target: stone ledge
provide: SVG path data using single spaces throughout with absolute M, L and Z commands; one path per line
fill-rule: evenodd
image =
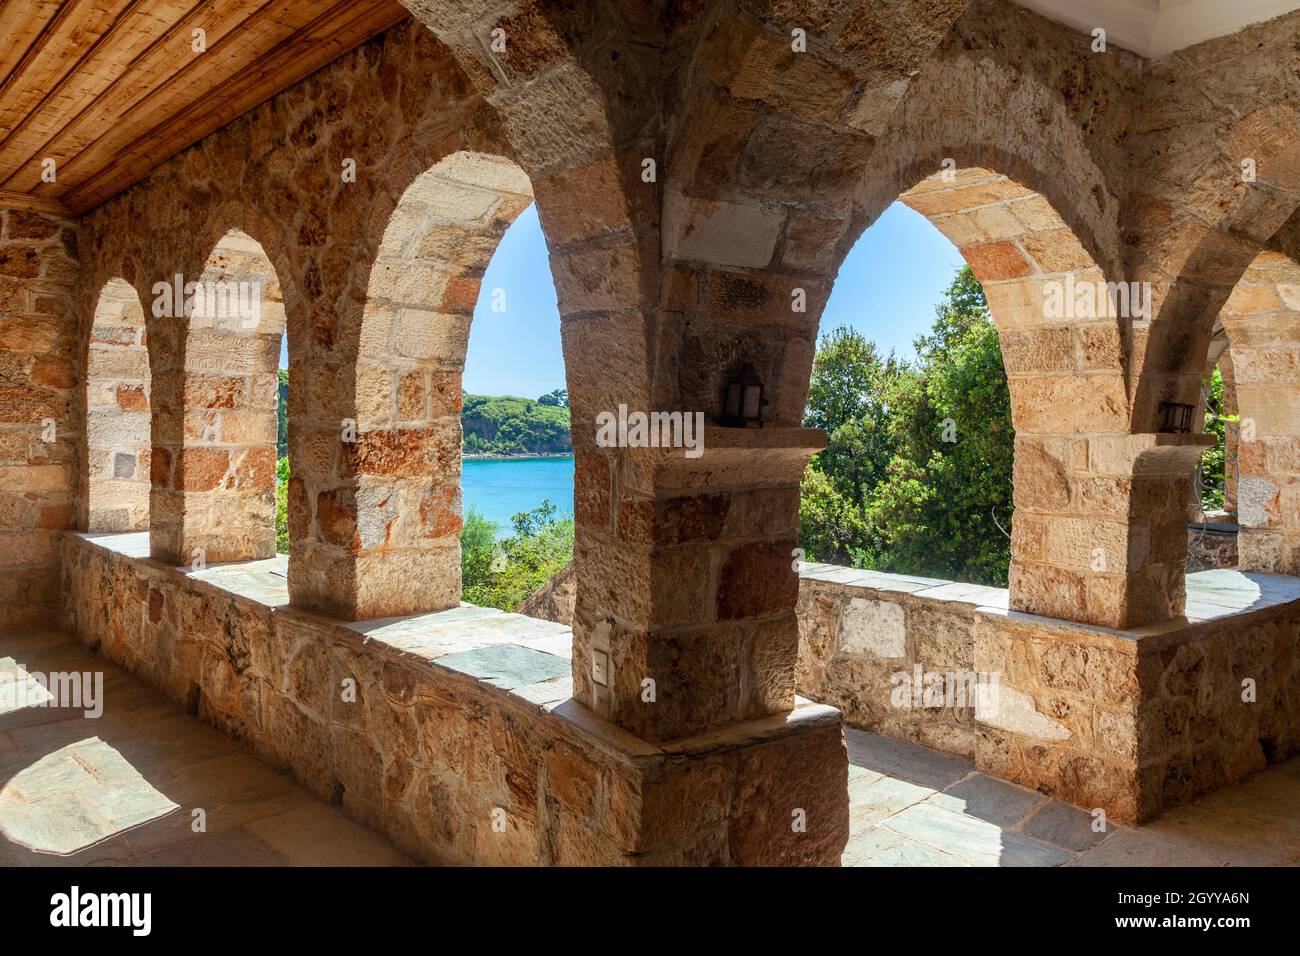
M 568 627 L 469 605 L 434 614 L 351 623 L 277 603 L 273 594 L 276 560 L 187 571 L 140 556 L 140 538 L 67 533 L 64 538 L 64 620 L 83 641 L 154 684 L 323 797 L 340 801 L 347 815 L 385 834 L 414 857 L 444 863 L 630 865 L 683 864 L 836 865 L 848 835 L 847 760 L 837 711 L 802 700 L 794 711 L 658 746 L 639 740 L 568 697 L 569 647 Z M 355 679 L 357 706 L 338 701 L 339 680 Z M 793 810 L 805 810 L 808 829 L 795 833 L 789 824 Z

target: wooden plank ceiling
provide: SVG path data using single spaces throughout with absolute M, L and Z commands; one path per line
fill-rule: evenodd
M 407 16 L 396 0 L 0 0 L 0 206 L 78 216 L 131 185 L 171 156 Z M 206 52 L 194 52 L 194 30 L 205 31 Z M 54 161 L 55 182 L 42 181 L 47 159 Z

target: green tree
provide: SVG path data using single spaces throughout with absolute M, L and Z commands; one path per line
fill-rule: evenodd
M 1009 556 L 1008 528 L 1011 520 L 1011 470 L 1014 441 L 1006 377 L 998 337 L 979 283 L 964 266 L 946 291 L 930 333 L 916 340 L 918 360 L 914 366 L 879 358 L 871 344 L 851 330 L 837 330 L 823 342 L 816 359 L 806 424 L 832 428 L 826 451 L 815 457 L 801 487 L 801 544 L 810 556 L 823 560 L 849 560 L 856 566 L 1005 585 Z
M 1205 406 L 1204 431 L 1215 438 L 1215 444 L 1205 450 L 1200 465 L 1200 480 L 1202 507 L 1205 511 L 1223 510 L 1225 499 L 1226 423 L 1238 421 L 1238 416 L 1227 416 L 1225 412 L 1222 373 L 1216 365 L 1205 385 Z
M 821 456 L 823 470 L 842 494 L 857 498 L 881 480 L 894 450 L 894 440 L 890 428 L 890 394 L 900 381 L 911 379 L 911 371 L 892 354 L 883 359 L 872 343 L 845 326 L 833 331 L 815 359 L 806 426 L 826 428 L 829 446 Z
M 283 457 L 287 455 L 288 443 L 287 403 L 288 391 L 288 370 L 281 367 L 278 371 L 277 423 L 278 427 L 277 442 L 278 456 Z
M 495 538 L 497 527 L 472 510 L 466 518 L 462 538 L 462 588 L 464 598 L 468 603 L 513 611 L 572 560 L 574 525 L 572 519 L 556 519 L 556 506 L 544 500 L 538 508 L 512 516 L 512 535 L 501 540 Z
M 569 402 L 567 389 L 560 388 L 545 394 L 538 398 L 538 403 L 545 406 L 556 407 L 569 408 Z
M 290 473 L 289 460 L 287 456 L 282 456 L 277 460 L 276 479 L 276 515 L 275 520 L 277 553 L 288 554 L 290 550 L 290 545 L 288 527 L 288 515 L 287 492 Z

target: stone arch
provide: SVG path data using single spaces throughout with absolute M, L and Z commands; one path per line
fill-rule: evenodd
M 1239 416 L 1238 481 L 1239 565 L 1242 570 L 1300 575 L 1300 264 L 1280 251 L 1264 250 L 1253 259 L 1225 302 L 1220 317 L 1232 358 Z
M 1157 431 L 1162 402 L 1195 404 L 1204 359 L 1215 323 L 1234 289 L 1260 250 L 1300 210 L 1300 109 L 1287 103 L 1272 103 L 1253 110 L 1224 131 L 1208 129 L 1199 149 L 1189 157 L 1180 157 L 1175 170 L 1196 169 L 1195 179 L 1158 177 L 1149 191 L 1135 192 L 1132 202 L 1130 270 L 1135 277 L 1152 283 L 1153 312 L 1148 328 L 1136 341 L 1133 360 L 1135 430 Z M 1243 175 L 1243 161 L 1253 160 L 1253 180 Z
M 339 568 L 351 586 L 336 593 L 331 612 L 355 619 L 446 609 L 460 601 L 460 533 L 461 380 L 470 325 L 483 273 L 505 229 L 532 201 L 531 183 L 515 163 L 502 157 L 463 151 L 445 157 L 411 182 L 389 216 L 373 260 L 359 326 L 355 367 L 337 387 L 346 391 L 349 414 L 341 423 L 308 410 L 290 484 L 291 523 L 308 522 L 302 533 L 310 563 Z
M 155 410 L 154 424 L 152 553 L 174 563 L 239 561 L 272 557 L 275 553 L 275 482 L 279 354 L 286 323 L 284 297 L 275 268 L 258 240 L 233 227 L 217 240 L 195 280 L 174 277 L 154 285 L 156 323 L 163 335 L 151 335 L 151 365 L 155 378 L 168 381 L 170 402 Z
M 1128 284 L 1110 278 L 1044 195 L 990 169 L 977 167 L 930 175 L 900 195 L 900 201 L 922 215 L 956 246 L 983 287 L 999 334 L 1011 392 L 1013 422 L 1019 434 L 1060 435 L 1124 430 L 1128 418 L 1119 317 L 1110 313 L 1131 308 Z
M 95 305 L 87 350 L 84 403 L 84 438 L 85 526 L 88 531 L 120 532 L 148 530 L 150 519 L 150 374 L 145 316 L 137 291 L 129 282 L 115 277 L 103 285 Z
M 1145 306 L 1139 289 L 1119 279 L 1118 253 L 1106 220 L 1094 218 L 1084 229 L 1071 224 L 1054 201 L 1026 183 L 1046 184 L 1052 179 L 1022 156 L 999 149 L 948 146 L 932 150 L 949 169 L 935 173 L 933 161 L 901 155 L 892 171 L 878 170 L 860 199 L 857 221 L 873 220 L 892 199 L 888 192 L 901 180 L 899 200 L 922 215 L 956 246 L 984 288 L 1001 343 L 1016 432 L 1010 601 L 1013 609 L 1116 627 L 1167 616 L 1181 599 L 1182 561 L 1174 548 L 1136 556 L 1129 542 L 1159 533 L 1162 541 L 1175 525 L 1185 548 L 1184 513 L 1174 508 L 1171 517 L 1131 511 L 1128 501 L 1137 464 L 1158 473 L 1160 452 L 1128 446 L 1129 404 L 1125 359 L 1125 330 L 1133 315 Z M 993 166 L 962 166 L 962 158 L 975 155 L 1005 163 L 1012 176 Z M 1142 598 L 1133 597 L 1135 576 L 1141 579 Z M 1152 485 L 1173 478 L 1148 478 Z M 1107 559 L 1098 569 L 1098 551 Z

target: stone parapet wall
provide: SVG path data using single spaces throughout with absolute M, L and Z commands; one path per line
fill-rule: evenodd
M 1124 633 L 987 608 L 976 612 L 975 669 L 1001 673 L 997 711 L 980 715 L 976 752 L 977 767 L 1083 807 L 1104 810 L 1109 818 L 1126 823 L 1145 822 L 1174 806 L 1234 782 L 1300 750 L 1300 588 L 1292 578 L 1205 571 L 1206 576 L 1229 575 L 1246 582 L 1261 578 L 1259 599 L 1240 607 L 1210 606 L 1214 588 L 1188 590 L 1203 618 Z M 1246 680 L 1253 681 L 1255 698 L 1247 700 Z
M 1188 546 L 1187 569 L 1188 573 L 1210 569 L 1229 569 L 1238 567 L 1238 534 L 1235 526 L 1214 526 L 1190 525 L 1188 531 Z
M 799 693 L 841 709 L 846 724 L 975 758 L 981 770 L 1128 823 L 1141 822 L 1300 751 L 1300 580 L 1217 569 L 1188 575 L 1187 619 L 1125 632 L 1007 611 L 1006 590 L 823 565 L 803 565 L 799 601 L 800 649 L 797 676 Z M 981 698 L 969 693 L 996 675 L 994 696 Z M 1244 700 L 1245 680 L 1253 681 L 1254 701 Z
M 630 865 L 665 864 L 727 865 L 837 864 L 848 834 L 847 763 L 839 716 L 834 709 L 801 701 L 794 711 L 667 743 L 649 744 L 617 728 L 570 699 L 568 628 L 468 605 L 437 614 L 352 624 L 287 606 L 282 564 L 266 560 L 190 573 L 147 559 L 147 535 L 95 537 L 68 532 L 63 538 L 64 623 L 85 643 L 152 684 L 280 769 L 419 859 L 447 864 Z
M 798 613 L 800 637 L 797 683 L 798 693 L 841 709 L 848 725 L 965 756 L 974 756 L 976 740 L 974 701 L 963 693 L 962 678 L 974 670 L 974 628 L 976 607 L 986 603 L 1006 603 L 1006 590 L 826 565 L 806 565 L 801 568 Z M 926 703 L 925 689 L 943 698 Z M 918 704 L 915 691 L 920 686 L 922 693 Z

